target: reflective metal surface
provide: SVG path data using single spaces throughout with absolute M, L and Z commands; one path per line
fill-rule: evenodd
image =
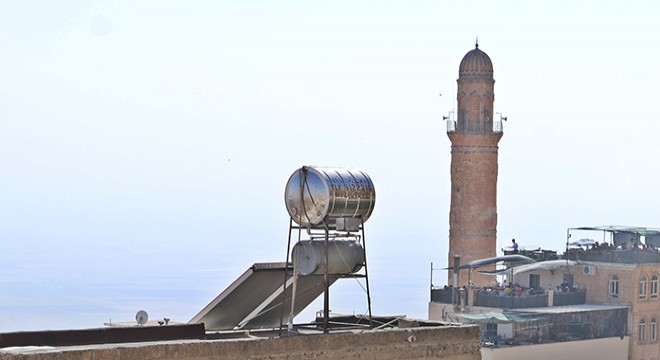
M 375 191 L 373 183 L 368 175 L 360 169 L 351 168 L 306 167 L 296 170 L 288 180 L 285 191 L 285 201 L 287 209 L 292 219 L 299 225 L 312 227 L 326 224 L 330 228 L 334 227 L 336 218 L 357 218 L 361 217 L 363 222 L 367 221 L 373 210 L 375 203 Z
M 362 246 L 355 241 L 339 240 L 328 241 L 328 273 L 334 275 L 346 275 L 359 271 L 364 263 L 364 250 Z M 325 269 L 324 265 L 325 261 L 324 253 L 325 245 L 325 241 L 319 240 L 301 241 L 295 244 L 292 251 L 292 258 L 294 265 L 294 271 L 303 276 L 324 274 Z
M 255 263 L 196 315 L 190 320 L 188 324 L 204 323 L 207 331 L 243 329 L 275 328 L 281 324 L 283 314 L 288 314 L 291 309 L 291 300 L 293 296 L 293 277 L 289 277 L 284 285 L 285 271 L 291 272 L 291 265 L 287 266 L 283 263 Z M 295 296 L 294 316 L 297 315 L 322 294 L 325 288 L 322 275 L 313 275 L 298 278 Z M 329 281 L 331 285 L 337 280 L 337 276 L 330 276 Z M 285 322 L 288 315 L 284 315 Z

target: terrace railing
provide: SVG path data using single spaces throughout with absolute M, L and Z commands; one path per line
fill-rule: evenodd
M 488 293 L 484 293 L 479 289 L 474 289 L 474 306 L 508 309 L 513 309 L 543 307 L 548 307 L 548 295 L 546 294 L 515 296 L 517 295 L 511 295 L 499 296 L 496 290 Z M 553 306 L 577 305 L 586 303 L 586 291 L 576 291 L 578 292 L 560 293 L 553 293 Z M 452 304 L 452 293 L 451 289 L 443 289 L 431 289 L 431 301 L 448 304 Z M 463 295 L 462 290 L 459 294 Z

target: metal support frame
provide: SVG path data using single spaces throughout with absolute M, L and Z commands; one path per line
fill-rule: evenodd
M 328 250 L 329 238 L 329 230 L 327 226 L 325 226 L 324 252 L 324 260 L 325 264 L 324 277 L 324 307 L 323 314 L 324 312 L 323 330 L 324 334 L 329 332 L 328 326 L 329 324 L 329 306 L 330 302 L 329 297 L 329 254 Z M 291 295 L 295 297 L 295 294 Z
M 337 276 L 340 278 L 359 278 L 364 277 L 365 281 L 370 329 L 374 329 L 372 310 L 367 261 L 366 250 L 366 241 L 364 227 L 364 221 L 360 219 L 359 237 L 363 250 L 364 261 L 362 265 L 364 270 L 364 274 L 329 274 L 329 252 L 328 250 L 330 238 L 340 237 L 344 237 L 351 232 L 344 233 L 329 229 L 326 224 L 312 228 L 299 226 L 294 224 L 294 220 L 291 217 L 289 227 L 289 234 L 287 246 L 286 264 L 291 264 L 292 272 L 286 271 L 284 276 L 283 285 L 286 289 L 287 282 L 291 283 L 290 277 L 293 277 L 293 290 L 291 296 L 291 309 L 288 318 L 287 325 L 288 331 L 292 330 L 292 324 L 295 300 L 296 295 L 295 291 L 297 279 L 296 269 L 291 256 L 292 245 L 291 244 L 295 229 L 298 233 L 296 242 L 301 241 L 304 228 L 309 238 L 322 236 L 324 243 L 324 286 L 323 333 L 329 333 L 330 299 L 330 291 L 329 291 L 331 276 Z M 286 291 L 284 291 L 283 296 L 280 320 L 280 337 L 284 326 L 284 305 L 288 299 L 286 297 Z M 323 231 L 322 235 L 319 231 Z
M 363 277 L 358 274 L 329 274 L 329 253 L 328 248 L 331 229 L 329 227 L 325 218 L 320 225 L 304 227 L 311 241 L 313 236 L 318 234 L 314 234 L 312 230 L 323 230 L 324 240 L 324 310 L 323 333 L 329 333 L 329 317 L 330 301 L 329 296 L 330 276 L 338 276 L 342 278 L 351 278 Z M 366 243 L 364 235 L 364 219 L 360 216 L 360 225 L 358 229 L 361 235 L 364 263 L 363 261 L 364 275 L 366 282 L 366 288 L 369 318 L 369 325 L 373 330 L 373 324 L 371 304 L 371 299 L 369 287 L 366 248 Z M 290 332 L 293 328 L 293 316 L 295 303 L 296 289 L 296 285 L 298 277 L 296 266 L 292 264 L 293 287 L 291 297 L 291 310 L 288 320 L 288 329 Z M 286 259 L 286 268 L 288 269 L 289 262 L 289 258 L 291 251 L 291 239 L 294 228 L 298 230 L 298 237 L 297 242 L 301 241 L 303 227 L 294 225 L 294 220 L 291 216 L 290 220 Z M 286 287 L 289 274 L 288 270 L 284 274 L 283 286 L 282 305 L 280 320 L 280 336 L 282 333 L 284 314 L 284 305 L 286 302 Z M 300 196 L 303 213 L 307 216 L 305 209 L 304 195 L 305 185 L 307 182 L 307 167 L 302 167 L 303 181 L 300 181 Z M 332 230 L 332 237 L 342 237 L 342 233 L 336 230 Z M 350 236 L 350 230 L 345 233 L 346 237 Z

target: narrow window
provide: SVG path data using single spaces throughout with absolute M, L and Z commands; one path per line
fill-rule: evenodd
M 658 291 L 659 279 L 657 275 L 653 275 L 651 279 L 651 298 L 658 298 Z
M 647 286 L 648 280 L 646 275 L 642 275 L 640 278 L 639 285 L 639 298 L 641 299 L 645 299 L 647 296 Z
M 646 328 L 646 323 L 644 319 L 642 319 L 639 321 L 638 328 L 638 338 L 640 342 L 642 342 L 646 341 L 646 332 L 645 334 Z
M 619 287 L 619 283 L 618 278 L 616 275 L 612 275 L 609 279 L 609 296 L 612 297 L 618 297 Z
M 657 339 L 657 323 L 656 318 L 652 318 L 650 324 L 650 340 L 652 341 L 656 341 Z

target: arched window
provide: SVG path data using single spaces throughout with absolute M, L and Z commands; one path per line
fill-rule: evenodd
M 648 280 L 646 275 L 642 275 L 640 278 L 639 283 L 639 298 L 641 299 L 645 299 L 647 296 L 647 286 Z
M 658 294 L 659 280 L 658 275 L 653 275 L 651 279 L 651 293 L 650 297 L 653 298 L 658 298 Z
M 483 118 L 482 114 L 480 112 L 481 98 L 475 91 L 469 95 L 469 99 L 468 118 L 467 117 L 468 125 L 468 131 L 472 131 L 472 132 L 476 131 L 478 132 L 482 130 L 481 126 L 481 122 L 479 120 Z
M 609 279 L 609 296 L 612 297 L 618 297 L 619 287 L 619 283 L 618 278 L 616 275 L 612 275 Z
M 641 343 L 642 342 L 646 341 L 646 323 L 644 319 L 642 319 L 639 321 L 638 328 L 638 339 Z
M 650 340 L 652 341 L 656 341 L 657 339 L 657 323 L 656 318 L 652 318 L 650 322 Z

